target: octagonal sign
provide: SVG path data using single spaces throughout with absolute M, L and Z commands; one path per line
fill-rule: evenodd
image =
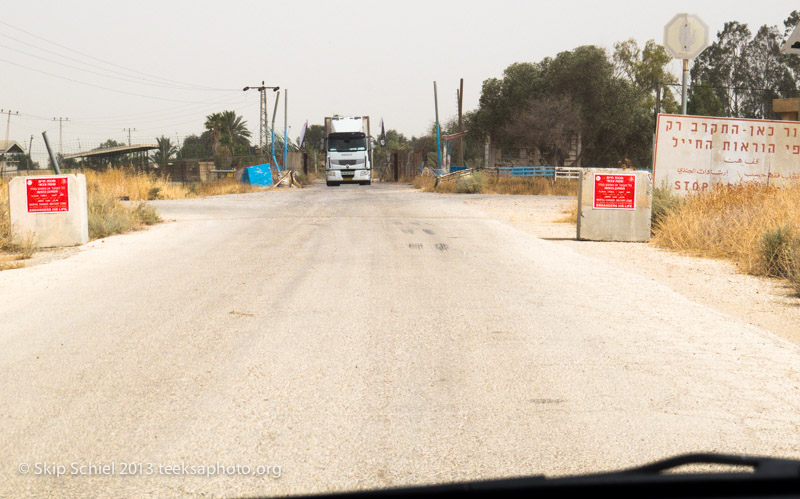
M 674 58 L 681 59 L 695 59 L 703 50 L 709 46 L 709 31 L 708 26 L 697 16 L 692 14 L 682 13 L 676 15 L 665 25 L 664 32 L 664 45 L 666 49 Z

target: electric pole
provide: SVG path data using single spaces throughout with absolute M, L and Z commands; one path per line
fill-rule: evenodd
M 63 154 L 63 121 L 69 121 L 69 118 L 61 118 L 63 117 L 55 118 L 54 116 L 53 121 L 58 121 L 59 123 L 59 154 Z
M 129 144 L 129 148 L 132 144 L 131 139 L 131 131 L 135 131 L 135 128 L 123 128 L 123 131 L 127 131 L 128 135 Z M 129 158 L 129 166 L 132 167 L 132 156 L 129 150 L 128 154 Z
M 261 86 L 247 86 L 243 88 L 243 92 L 251 89 L 259 91 L 260 110 L 259 115 L 259 153 L 262 155 L 266 144 L 265 142 L 268 134 L 268 111 L 266 90 L 271 88 L 274 92 L 278 92 L 279 86 L 265 86 L 265 82 L 263 80 Z
M 284 95 L 284 102 L 285 106 L 284 113 L 284 151 L 283 166 L 285 170 L 287 167 L 287 162 L 288 140 L 288 89 L 286 89 Z
M 29 170 L 32 165 L 32 143 L 35 135 L 31 135 L 29 144 L 28 153 L 28 158 L 26 172 Z
M 0 113 L 7 112 L 8 115 L 5 139 L 4 148 L 2 152 L 2 168 L 0 171 L 0 178 L 4 177 L 6 161 L 6 152 L 9 147 L 8 143 L 9 141 L 10 123 L 10 119 L 12 114 L 12 110 L 4 110 L 0 109 Z M 13 114 L 19 115 L 18 110 Z
M 133 128 L 123 128 L 123 131 L 127 131 L 128 135 L 129 146 L 133 145 L 132 144 L 131 139 L 131 131 L 135 131 L 137 129 Z
M 276 170 L 280 171 L 277 161 L 275 157 L 275 140 L 274 136 L 275 134 L 274 129 L 277 112 L 278 104 L 279 104 L 280 92 L 278 91 L 273 112 L 273 116 L 271 126 L 271 156 Z
M 463 133 L 462 109 L 463 107 L 463 77 L 460 80 L 460 87 L 457 93 L 458 101 L 458 129 L 459 133 Z M 458 166 L 464 166 L 463 147 L 463 137 L 459 137 L 458 142 Z
M 7 113 L 8 116 L 7 120 L 7 124 L 5 137 L 6 147 L 9 140 L 10 124 L 10 119 L 12 114 L 11 110 L 4 110 L 0 109 L 0 113 Z M 19 115 L 19 111 L 17 111 L 13 113 L 15 115 Z M 5 156 L 5 151 L 3 153 Z

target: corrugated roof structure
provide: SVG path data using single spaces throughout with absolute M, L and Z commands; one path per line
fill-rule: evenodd
M 76 153 L 64 156 L 64 159 L 86 158 L 93 157 L 106 157 L 117 156 L 130 153 L 141 152 L 158 149 L 158 146 L 154 144 L 135 144 L 137 145 L 111 147 L 109 148 L 95 149 L 88 151 Z

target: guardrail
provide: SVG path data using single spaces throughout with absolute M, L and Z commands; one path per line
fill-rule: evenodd
M 572 179 L 576 180 L 580 178 L 580 174 L 582 169 L 579 167 L 555 167 L 555 179 Z
M 549 166 L 501 166 L 496 168 L 496 175 L 501 178 L 506 177 L 555 177 L 555 167 Z

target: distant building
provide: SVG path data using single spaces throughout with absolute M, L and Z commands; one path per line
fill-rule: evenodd
M 17 154 L 24 154 L 24 151 L 21 145 L 15 141 L 6 141 L 0 141 L 0 173 L 11 172 L 16 172 L 20 162 L 8 158 L 8 155 Z

